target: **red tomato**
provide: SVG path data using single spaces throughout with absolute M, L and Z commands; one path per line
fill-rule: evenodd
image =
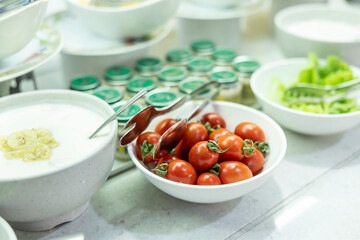
M 196 170 L 201 172 L 207 170 L 213 166 L 218 161 L 219 157 L 219 153 L 212 151 L 208 148 L 208 142 L 206 141 L 202 141 L 197 143 L 191 148 L 191 149 L 189 153 L 189 163 L 191 163 Z
M 206 128 L 203 124 L 196 122 L 192 122 L 187 125 L 184 136 L 182 140 L 182 144 L 181 146 L 183 151 L 187 152 L 197 143 L 201 141 L 206 141 L 208 138 L 208 133 Z
M 220 153 L 219 156 L 220 161 L 240 161 L 244 158 L 243 151 L 243 141 L 239 136 L 232 134 L 230 135 L 224 135 L 219 137 L 218 139 L 218 143 L 221 149 L 224 150 L 229 149 L 223 153 Z
M 235 134 L 242 138 L 243 139 L 249 139 L 253 141 L 254 142 L 258 141 L 260 142 L 264 142 L 265 140 L 265 136 L 263 131 L 260 127 L 253 123 L 249 122 L 245 122 L 238 124 L 235 130 Z
M 181 160 L 181 159 L 174 155 L 168 154 L 158 160 L 154 169 L 153 168 L 154 173 L 162 177 L 164 177 L 166 174 L 165 169 L 165 165 L 159 166 L 160 164 L 165 163 L 169 164 L 171 162 L 175 160 Z
M 219 176 L 222 183 L 223 184 L 227 184 L 242 181 L 249 178 L 253 177 L 253 175 L 249 167 L 244 164 L 240 162 L 234 161 L 228 161 L 220 163 L 220 171 Z
M 153 158 L 153 152 L 156 144 L 161 136 L 157 133 L 153 132 L 145 132 L 140 135 L 137 139 L 136 144 L 136 153 L 138 158 L 143 160 L 145 162 L 150 162 L 155 161 Z
M 175 152 L 174 151 L 175 156 L 179 157 L 180 159 L 187 160 L 188 158 L 188 152 L 187 152 L 183 150 L 182 149 L 182 141 L 180 141 L 180 143 L 174 148 Z
M 255 175 L 261 171 L 263 167 L 264 162 L 264 158 L 262 153 L 257 149 L 255 147 L 255 152 L 252 156 L 248 157 L 243 157 L 245 158 L 241 161 L 249 167 L 253 174 L 254 175 Z
M 221 183 L 220 178 L 216 175 L 212 173 L 208 172 L 205 172 L 200 175 L 197 180 L 197 185 L 220 185 Z
M 221 129 L 218 129 L 212 132 L 209 136 L 209 140 L 214 140 L 214 141 L 218 139 L 221 136 L 225 135 L 234 134 L 228 130 L 224 128 L 219 128 Z
M 165 119 L 158 123 L 155 129 L 155 132 L 160 134 L 161 135 L 173 125 L 178 122 L 177 121 L 177 120 L 170 118 L 166 118 L 168 119 Z
M 166 179 L 177 182 L 181 183 L 190 184 L 195 184 L 197 179 L 197 173 L 196 171 L 191 164 L 185 161 L 181 160 L 175 160 L 171 162 L 170 162 L 168 166 L 168 170 L 167 172 Z
M 226 126 L 225 120 L 218 114 L 216 113 L 208 113 L 202 116 L 202 120 L 204 123 L 209 122 L 211 126 L 212 127 L 216 127 L 214 126 L 220 125 L 221 128 L 225 128 Z

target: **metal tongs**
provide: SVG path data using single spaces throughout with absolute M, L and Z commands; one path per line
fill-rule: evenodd
M 174 103 L 168 107 L 157 110 L 152 105 L 142 110 L 126 123 L 123 129 L 129 129 L 123 136 L 120 140 L 120 145 L 124 146 L 130 143 L 134 140 L 147 128 L 150 123 L 154 118 L 172 111 L 178 108 L 188 101 L 192 99 L 199 94 L 203 92 L 211 87 L 217 89 L 220 87 L 221 83 L 214 81 L 210 81 L 193 91 L 187 94 L 180 98 Z
M 315 84 L 302 83 L 298 83 L 285 90 L 284 97 L 290 101 L 295 101 L 318 102 L 331 102 L 348 97 L 351 95 L 358 95 L 360 91 L 357 91 L 360 86 L 360 79 L 355 79 L 350 81 L 335 85 L 327 85 L 327 86 Z
M 7 12 L 18 7 L 20 7 L 31 3 L 36 1 L 38 0 L 1 0 L 0 3 L 0 14 Z

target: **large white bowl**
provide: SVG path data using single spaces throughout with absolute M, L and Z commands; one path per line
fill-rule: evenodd
M 338 55 L 340 58 L 353 65 L 360 66 L 360 58 L 358 57 L 360 54 L 360 37 L 355 41 L 336 41 L 330 37 L 326 40 L 315 39 L 300 33 L 292 32 L 291 29 L 291 24 L 303 21 L 307 21 L 315 19 L 320 20 L 329 20 L 341 23 L 347 23 L 354 26 L 360 26 L 360 11 L 349 8 L 337 8 L 322 4 L 303 4 L 286 8 L 277 13 L 274 20 L 275 22 L 277 39 L 282 50 L 286 57 L 306 57 L 308 53 L 312 52 L 316 53 L 319 57 L 324 58 L 330 54 Z
M 192 202 L 203 203 L 213 203 L 226 201 L 240 197 L 252 191 L 262 185 L 268 178 L 276 167 L 281 161 L 285 154 L 287 145 L 285 136 L 282 130 L 277 123 L 263 113 L 248 107 L 233 103 L 216 101 L 211 103 L 203 109 L 199 116 L 208 112 L 216 112 L 225 118 L 227 125 L 227 129 L 234 131 L 237 124 L 241 122 L 248 121 L 252 122 L 260 126 L 264 131 L 266 138 L 270 145 L 270 154 L 266 157 L 264 167 L 261 173 L 250 179 L 235 183 L 213 186 L 203 186 L 183 184 L 167 180 L 149 171 L 136 156 L 135 149 L 135 143 L 130 144 L 129 149 L 129 153 L 136 166 L 149 181 L 158 188 L 168 194 L 180 199 Z M 185 113 L 189 113 L 196 106 L 197 102 L 188 102 L 185 105 L 173 112 L 154 120 L 152 124 L 148 127 L 147 131 L 153 131 L 157 123 L 162 119 L 170 117 L 175 118 L 183 117 Z
M 287 59 L 281 60 L 267 64 L 258 69 L 252 76 L 250 81 L 251 87 L 257 99 L 262 106 L 264 112 L 266 113 L 283 126 L 289 129 L 299 133 L 311 135 L 325 135 L 339 133 L 352 128 L 360 124 L 360 111 L 351 113 L 339 114 L 322 114 L 310 113 L 291 109 L 268 99 L 269 91 L 273 78 L 278 77 L 286 87 L 288 86 L 296 80 L 300 71 L 306 66 L 308 60 L 304 58 L 300 58 L 298 59 Z M 360 76 L 360 69 L 353 66 L 351 68 L 355 74 L 355 75 Z M 319 62 L 324 63 L 324 61 Z
M 182 0 L 148 0 L 132 6 L 122 7 L 102 7 L 84 4 L 77 0 L 67 0 L 67 4 L 70 11 L 79 18 L 79 19 L 84 25 L 95 33 L 110 39 L 125 39 L 141 37 L 154 33 L 164 26 L 175 13 L 181 1 Z
M 17 238 L 13 230 L 9 224 L 1 217 L 0 218 L 0 239 L 9 240 L 16 240 Z
M 0 37 L 1 41 L 0 52 L 0 60 L 13 54 L 17 52 L 26 46 L 35 35 L 40 26 L 45 14 L 47 6 L 48 0 L 41 0 L 36 2 L 29 4 L 25 6 L 19 7 L 6 13 L 0 14 Z
M 89 149 L 89 152 L 82 158 L 70 164 L 65 165 L 42 174 L 32 175 L 31 177 L 15 178 L 2 178 L 0 175 L 0 215 L 10 223 L 13 227 L 23 230 L 36 231 L 49 229 L 61 223 L 71 221 L 81 214 L 87 207 L 90 199 L 103 184 L 108 177 L 113 164 L 115 153 L 117 134 L 117 124 L 114 122 L 110 124 L 110 132 L 106 137 L 103 142 L 93 149 Z M 17 107 L 26 104 L 35 104 L 47 102 L 58 102 L 82 106 L 104 116 L 105 119 L 113 113 L 113 109 L 106 103 L 100 99 L 89 94 L 66 90 L 44 90 L 17 94 L 0 98 L 0 109 Z M 99 126 L 94 126 L 94 130 L 98 127 Z

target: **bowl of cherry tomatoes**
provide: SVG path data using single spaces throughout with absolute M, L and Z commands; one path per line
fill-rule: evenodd
M 188 102 L 178 109 L 166 115 L 156 118 L 142 134 L 129 145 L 129 154 L 135 165 L 152 184 L 161 190 L 170 195 L 183 200 L 200 203 L 214 203 L 232 200 L 252 191 L 264 183 L 284 157 L 287 146 L 285 134 L 279 125 L 268 116 L 254 109 L 234 103 L 219 101 L 214 101 L 207 105 L 197 117 L 187 125 L 184 136 L 178 145 L 173 150 L 163 150 L 158 153 L 155 160 L 152 155 L 155 145 L 159 140 L 162 134 L 180 118 L 191 112 L 199 102 Z

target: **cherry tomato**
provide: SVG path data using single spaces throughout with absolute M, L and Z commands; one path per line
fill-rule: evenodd
M 168 169 L 166 177 L 166 179 L 177 182 L 181 183 L 190 184 L 195 184 L 197 179 L 197 173 L 193 166 L 189 163 L 185 161 L 181 160 L 174 160 L 168 164 Z
M 221 129 L 218 129 L 212 132 L 209 136 L 209 140 L 214 140 L 214 141 L 218 139 L 221 136 L 225 135 L 234 134 L 228 130 L 224 128 L 219 128 Z
M 249 178 L 253 177 L 253 175 L 251 171 L 248 166 L 247 166 L 243 163 L 235 161 L 228 161 L 220 163 L 220 170 L 219 177 L 221 181 L 222 184 L 226 184 L 231 183 L 242 181 Z
M 155 132 L 160 134 L 161 135 L 173 125 L 178 122 L 177 121 L 177 120 L 170 118 L 166 118 L 168 119 L 165 119 L 158 123 L 155 129 Z
M 158 160 L 156 164 L 154 170 L 153 168 L 154 173 L 162 177 L 164 177 L 166 175 L 165 168 L 166 168 L 165 165 L 161 165 L 162 163 L 166 163 L 168 164 L 173 161 L 176 160 L 181 160 L 181 159 L 174 155 L 168 154 Z
M 241 161 L 249 167 L 253 174 L 254 175 L 255 175 L 261 171 L 263 167 L 264 162 L 264 158 L 262 153 L 257 149 L 255 147 L 255 152 L 252 156 L 248 157 L 243 157 L 245 158 Z
M 203 124 L 196 122 L 192 122 L 187 125 L 184 136 L 182 140 L 182 144 L 181 146 L 183 151 L 187 152 L 197 143 L 201 141 L 206 141 L 208 138 L 208 133 L 206 128 Z
M 188 158 L 188 152 L 187 152 L 183 150 L 182 149 L 182 139 L 179 144 L 174 148 L 175 152 L 174 151 L 175 156 L 179 157 L 180 159 L 187 160 Z
M 218 114 L 216 113 L 208 113 L 202 116 L 202 120 L 204 123 L 209 122 L 211 126 L 212 127 L 216 127 L 214 126 L 220 125 L 221 128 L 225 128 L 226 126 L 225 120 Z
M 161 136 L 157 133 L 153 132 L 145 132 L 140 135 L 137 139 L 136 144 L 136 153 L 138 158 L 143 160 L 145 162 L 150 162 L 155 161 L 153 158 L 153 152 L 156 144 Z
M 249 139 L 253 141 L 254 142 L 258 141 L 260 142 L 264 142 L 265 140 L 265 136 L 263 131 L 260 127 L 253 123 L 249 122 L 245 122 L 238 124 L 235 130 L 235 134 L 242 138 L 243 139 Z
M 209 149 L 207 141 L 203 141 L 196 143 L 191 149 L 189 153 L 189 163 L 191 163 L 196 170 L 201 172 L 207 170 L 213 166 L 218 161 L 219 157 L 219 153 L 216 152 Z
M 239 136 L 232 134 L 230 135 L 224 135 L 219 137 L 218 139 L 218 143 L 220 147 L 222 150 L 228 150 L 223 153 L 220 153 L 219 156 L 220 161 L 240 161 L 244 158 L 243 151 L 243 141 Z
M 212 173 L 208 172 L 205 172 L 200 175 L 197 180 L 197 185 L 220 185 L 221 183 L 220 178 L 216 175 Z

